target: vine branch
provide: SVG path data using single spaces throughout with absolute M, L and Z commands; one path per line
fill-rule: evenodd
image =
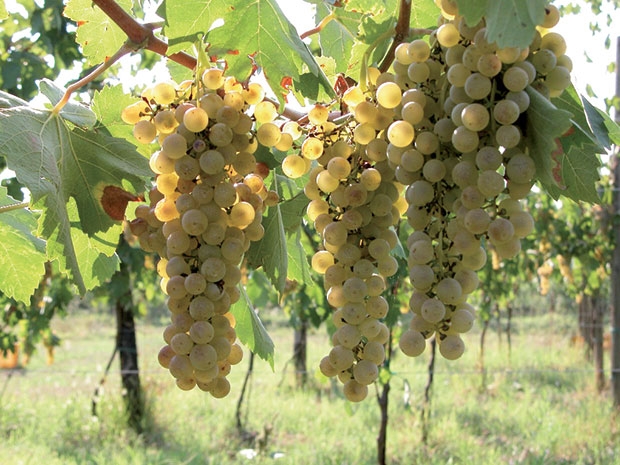
M 394 38 L 389 50 L 388 51 L 379 67 L 382 73 L 388 70 L 394 59 L 396 47 L 406 39 L 409 35 L 410 31 L 411 5 L 412 0 L 400 0 L 399 14 L 395 28 Z
M 125 11 L 113 0 L 93 0 L 93 3 L 99 7 L 128 37 L 131 42 L 135 44 L 144 44 L 144 48 L 166 57 L 190 69 L 196 68 L 196 59 L 190 55 L 183 52 L 179 52 L 168 56 L 167 54 L 168 45 L 163 41 L 154 36 L 152 27 L 138 23 L 134 18 Z

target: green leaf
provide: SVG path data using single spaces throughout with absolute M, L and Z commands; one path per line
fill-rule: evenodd
M 557 139 L 565 133 L 571 126 L 571 114 L 567 111 L 558 109 L 547 99 L 534 89 L 528 86 L 526 90 L 530 98 L 530 105 L 526 113 L 527 121 L 525 137 L 530 153 L 536 164 L 536 175 L 542 186 L 550 195 L 556 199 L 563 194 L 563 188 L 558 181 L 561 171 L 563 153 L 558 153 L 558 144 Z
M 104 284 L 118 270 L 120 261 L 116 251 L 122 230 L 122 224 L 115 224 L 106 231 L 97 232 L 91 235 L 85 234 L 80 224 L 76 204 L 72 198 L 67 206 L 71 223 L 71 237 L 76 253 L 78 265 L 83 279 L 85 288 L 89 290 Z M 54 241 L 48 241 L 48 255 L 50 255 L 50 247 L 55 246 Z M 62 264 L 63 257 L 56 257 Z
M 0 274 L 0 291 L 7 296 L 24 303 L 30 304 L 30 297 L 38 286 L 45 271 L 45 242 L 34 236 L 32 232 L 36 227 L 36 218 L 32 211 L 25 208 L 0 213 Z M 17 201 L 8 196 L 5 188 L 0 186 L 0 208 L 17 203 Z
M 227 61 L 227 72 L 242 81 L 251 75 L 254 63 L 261 68 L 269 85 L 281 102 L 288 91 L 283 85 L 289 78 L 294 82 L 299 81 L 300 76 L 305 73 L 311 74 L 327 94 L 333 97 L 334 93 L 329 82 L 305 44 L 300 38 L 298 33 L 282 12 L 275 0 L 233 0 L 223 16 L 224 25 L 209 32 L 206 40 L 212 44 L 209 53 Z M 241 42 L 238 37 L 244 37 Z
M 60 111 L 60 115 L 64 118 L 73 123 L 84 128 L 91 128 L 97 123 L 97 118 L 94 112 L 88 107 L 83 104 L 69 101 L 65 105 Z M 55 105 L 60 101 L 61 101 L 65 93 L 65 90 L 56 85 L 54 82 L 47 79 L 43 79 L 39 81 L 39 86 L 40 92 L 48 98 L 53 105 Z
M 17 179 L 30 190 L 34 204 L 43 210 L 39 228 L 42 237 L 48 239 L 48 257 L 55 258 L 62 256 L 75 284 L 82 293 L 87 289 L 73 240 L 71 226 L 78 218 L 71 216 L 68 205 L 69 199 L 74 198 L 83 232 L 91 236 L 101 231 L 107 231 L 115 222 L 103 209 L 101 199 L 105 186 L 122 186 L 126 183 L 136 190 L 143 190 L 144 178 L 151 176 L 147 160 L 136 152 L 132 146 L 124 140 L 113 138 L 101 133 L 87 132 L 71 126 L 67 121 L 51 112 L 25 107 L 15 107 L 0 111 L 0 154 L 6 157 L 8 167 L 15 171 Z
M 3 20 L 9 17 L 9 15 L 6 9 L 5 3 L 4 0 L 0 0 L 0 20 Z
M 288 268 L 287 278 L 301 283 L 305 283 L 309 284 L 313 281 L 306 251 L 302 243 L 302 238 L 301 227 L 296 232 L 287 236 Z
M 345 3 L 345 10 L 347 11 L 358 12 L 367 14 L 371 14 L 379 12 L 385 9 L 386 4 L 386 0 L 350 0 Z
M 597 139 L 605 148 L 610 149 L 612 144 L 620 145 L 620 126 L 606 113 L 602 110 L 593 106 L 584 96 L 581 97 L 589 124 Z
M 562 178 L 566 187 L 562 192 L 563 195 L 576 201 L 584 201 L 594 203 L 600 203 L 600 198 L 596 189 L 596 185 L 600 178 L 598 173 L 598 169 L 601 164 L 597 155 L 597 147 L 592 144 L 588 144 L 582 147 L 572 144 L 568 144 L 569 149 L 565 153 L 562 164 Z
M 515 0 L 493 0 L 488 2 L 486 15 L 487 35 L 488 42 L 496 42 L 499 48 L 512 47 L 517 47 L 524 48 L 530 45 L 535 33 L 536 26 L 542 22 L 544 18 L 547 0 L 529 0 L 524 2 Z
M 456 0 L 457 5 L 459 14 L 465 18 L 466 23 L 470 26 L 474 26 L 479 23 L 484 16 L 487 10 L 488 6 L 489 0 Z
M 411 4 L 411 12 L 410 25 L 414 28 L 431 28 L 436 27 L 438 12 L 437 6 L 433 0 L 417 0 Z
M 121 113 L 124 108 L 140 100 L 125 93 L 120 84 L 112 87 L 108 86 L 103 87 L 100 91 L 95 92 L 92 100 L 91 107 L 96 116 L 98 121 L 97 128 L 112 136 L 130 141 L 134 141 L 133 133 L 133 126 L 122 121 L 121 117 Z M 137 143 L 136 150 L 144 156 L 148 158 L 151 154 L 151 149 L 150 145 Z
M 9 93 L 0 90 L 0 109 L 10 108 L 16 106 L 29 105 L 26 101 Z
M 361 14 L 345 11 L 341 8 L 334 9 L 335 18 L 328 23 L 319 33 L 319 41 L 322 55 L 332 57 L 336 63 L 336 70 L 341 71 L 346 69 L 350 56 L 361 18 Z M 319 4 L 317 7 L 317 23 L 332 12 L 325 4 Z
M 231 308 L 231 312 L 234 316 L 236 320 L 236 333 L 242 343 L 248 347 L 251 351 L 270 364 L 273 371 L 274 367 L 274 344 L 262 323 L 257 313 L 242 286 L 240 287 L 241 297 Z
M 264 271 L 267 275 L 278 292 L 282 293 L 285 289 L 288 270 L 288 259 L 286 245 L 286 237 L 284 229 L 282 214 L 279 205 L 268 208 L 268 213 L 263 219 L 262 223 L 265 230 L 264 237 L 259 241 L 252 244 L 246 255 L 249 267 L 258 268 L 262 266 Z
M 171 54 L 181 51 L 187 50 L 195 43 L 203 38 L 207 33 L 216 19 L 220 18 L 225 14 L 227 7 L 226 2 L 222 0 L 166 0 L 163 4 L 165 11 L 159 14 L 166 18 L 166 26 L 164 32 L 168 39 L 168 49 L 167 53 Z M 232 4 L 228 8 L 235 8 Z
M 584 114 L 584 106 L 587 101 L 583 99 L 583 103 L 573 86 L 563 92 L 560 97 L 552 99 L 552 103 L 558 108 L 572 113 L 572 122 L 575 130 L 570 134 L 571 142 L 580 145 L 588 143 L 600 145 L 598 152 L 603 152 L 604 140 L 607 135 L 601 119 L 600 121 L 596 118 L 599 114 L 593 115 L 589 118 L 586 117 L 587 107 Z M 594 132 L 600 133 L 597 136 Z M 594 113 L 597 110 L 593 109 Z
M 283 225 L 285 232 L 289 233 L 297 231 L 300 227 L 306 208 L 309 204 L 309 200 L 302 191 L 290 199 L 280 203 L 279 205 L 283 220 Z
M 82 46 L 83 54 L 86 59 L 86 65 L 91 66 L 103 62 L 115 53 L 127 41 L 127 36 L 114 21 L 90 0 L 69 0 L 64 10 L 64 15 L 79 24 L 76 35 L 76 41 Z M 127 12 L 131 13 L 132 0 L 117 0 L 116 3 Z

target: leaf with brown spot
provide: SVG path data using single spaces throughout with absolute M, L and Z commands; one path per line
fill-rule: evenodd
M 113 219 L 117 221 L 122 221 L 125 217 L 125 213 L 128 203 L 134 201 L 139 201 L 144 199 L 111 184 L 104 187 L 100 201 L 105 212 Z

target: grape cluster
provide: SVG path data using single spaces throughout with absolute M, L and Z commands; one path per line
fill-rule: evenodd
M 388 302 L 382 295 L 386 289 L 386 279 L 398 271 L 398 261 L 389 253 L 399 243 L 394 227 L 404 212 L 405 204 L 398 184 L 394 182 L 394 172 L 387 159 L 388 142 L 385 137 L 385 131 L 393 118 L 393 110 L 381 107 L 375 100 L 356 102 L 353 117 L 338 124 L 328 120 L 329 107 L 317 104 L 308 112 L 308 123 L 301 127 L 289 124 L 283 127 L 283 132 L 292 133 L 295 142 L 303 135 L 298 151 L 283 159 L 282 168 L 287 176 L 294 178 L 309 174 L 304 193 L 310 199 L 306 216 L 320 236 L 321 244 L 311 260 L 312 268 L 322 275 L 328 302 L 334 309 L 332 317 L 336 330 L 332 337 L 332 349 L 320 362 L 320 371 L 328 377 L 337 377 L 344 385 L 343 391 L 348 400 L 361 402 L 368 394 L 368 386 L 376 380 L 385 357 L 385 344 L 390 336 L 388 328 L 381 320 L 388 314 Z
M 229 309 L 240 298 L 241 261 L 251 242 L 263 238 L 262 213 L 265 207 L 277 203 L 278 195 L 266 189 L 263 178 L 270 171 L 254 158 L 262 128 L 268 127 L 277 114 L 275 105 L 264 101 L 264 90 L 257 84 L 242 85 L 232 78 L 226 78 L 218 68 L 205 70 L 197 84 L 190 81 L 179 84 L 161 82 L 143 92 L 142 100 L 125 108 L 122 113 L 123 121 L 134 126 L 135 140 L 145 144 L 157 143 L 160 147 L 150 158 L 151 169 L 156 174 L 155 185 L 149 195 L 150 205 L 139 205 L 130 226 L 144 250 L 156 252 L 160 257 L 157 267 L 172 322 L 163 332 L 165 344 L 158 356 L 160 364 L 169 370 L 179 388 L 189 390 L 196 386 L 218 398 L 228 395 L 231 386 L 226 378 L 233 366 L 241 361 L 244 352 L 236 341 L 235 320 Z
M 529 193 L 537 170 L 522 137 L 531 92 L 537 91 L 548 97 L 557 96 L 570 84 L 570 59 L 565 55 L 566 45 L 561 35 L 546 30 L 556 24 L 559 17 L 556 7 L 548 6 L 544 22 L 527 49 L 503 48 L 488 42 L 484 20 L 471 27 L 459 16 L 454 2 L 443 0 L 439 28 L 431 36 L 430 43 L 420 39 L 401 44 L 396 48 L 393 79 L 403 91 L 400 97 L 394 92 L 393 103 L 400 112 L 400 119 L 391 124 L 408 135 L 407 144 L 395 138 L 389 141 L 396 146 L 390 159 L 396 166 L 396 179 L 406 185 L 407 219 L 413 231 L 408 238 L 410 280 L 414 288 L 409 304 L 413 317 L 408 328 L 401 336 L 399 344 L 405 355 L 416 356 L 424 352 L 426 338 L 436 334 L 440 352 L 448 360 L 462 356 L 465 347 L 460 335 L 472 327 L 475 311 L 465 300 L 478 286 L 477 271 L 485 265 L 489 249 L 498 267 L 500 260 L 516 256 L 521 250 L 520 239 L 532 232 L 534 225 L 531 215 L 518 202 Z

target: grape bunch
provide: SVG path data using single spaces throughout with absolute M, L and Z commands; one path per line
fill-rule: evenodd
M 388 302 L 382 295 L 386 289 L 386 279 L 398 271 L 398 261 L 389 253 L 399 243 L 394 227 L 404 212 L 405 205 L 401 193 L 402 186 L 394 182 L 394 172 L 387 159 L 388 142 L 385 137 L 385 131 L 393 119 L 393 111 L 369 100 L 357 102 L 353 116 L 338 124 L 328 120 L 329 107 L 317 104 L 308 112 L 308 122 L 304 127 L 285 125 L 282 132 L 290 132 L 296 141 L 304 134 L 297 151 L 283 159 L 282 168 L 287 177 L 296 178 L 309 173 L 304 193 L 310 200 L 306 213 L 320 237 L 322 243 L 311 259 L 312 268 L 322 275 L 328 303 L 334 308 L 332 319 L 336 329 L 332 337 L 332 350 L 320 361 L 320 370 L 326 376 L 338 378 L 343 384 L 344 395 L 351 401 L 361 401 L 367 396 L 368 386 L 376 380 L 385 357 L 385 345 L 390 336 L 389 329 L 381 320 L 388 314 Z
M 390 160 L 396 167 L 396 180 L 406 185 L 407 221 L 413 230 L 407 239 L 410 279 L 414 289 L 409 304 L 413 316 L 408 329 L 400 336 L 400 349 L 408 356 L 419 356 L 426 347 L 425 339 L 435 334 L 440 353 L 447 359 L 457 359 L 465 351 L 461 335 L 473 326 L 475 311 L 466 298 L 478 287 L 477 271 L 485 265 L 490 250 L 498 267 L 500 260 L 515 257 L 521 250 L 521 239 L 533 231 L 534 222 L 519 202 L 530 192 L 537 170 L 523 138 L 531 92 L 538 92 L 547 97 L 558 96 L 570 83 L 571 60 L 565 55 L 566 45 L 561 35 L 547 30 L 556 24 L 559 16 L 556 8 L 548 5 L 545 18 L 528 48 L 502 48 L 488 42 L 484 19 L 477 25 L 468 25 L 460 15 L 453 1 L 443 0 L 439 26 L 428 42 L 420 39 L 396 47 L 393 80 L 403 92 L 400 97 L 394 92 L 394 105 L 400 115 L 390 128 L 398 124 L 408 136 L 407 142 L 389 139 L 396 147 Z
M 243 351 L 236 341 L 235 320 L 229 307 L 241 297 L 238 285 L 242 276 L 240 264 L 252 241 L 259 241 L 265 235 L 261 220 L 264 207 L 277 203 L 278 195 L 266 189 L 263 178 L 270 171 L 254 158 L 261 132 L 278 115 L 275 106 L 265 101 L 263 87 L 254 83 L 244 86 L 215 67 L 203 72 L 200 80 L 180 83 L 163 82 L 145 90 L 140 101 L 125 108 L 121 117 L 126 123 L 134 125 L 133 133 L 138 142 L 146 144 L 156 143 L 159 147 L 150 157 L 150 166 L 155 175 L 155 185 L 149 195 L 150 204 L 138 206 L 130 226 L 143 249 L 159 254 L 157 270 L 161 278 L 161 288 L 166 295 L 172 322 L 162 332 L 165 343 L 158 356 L 160 364 L 169 370 L 179 388 L 189 390 L 196 386 L 217 398 L 226 396 L 231 388 L 227 378 L 232 366 L 242 361 Z

